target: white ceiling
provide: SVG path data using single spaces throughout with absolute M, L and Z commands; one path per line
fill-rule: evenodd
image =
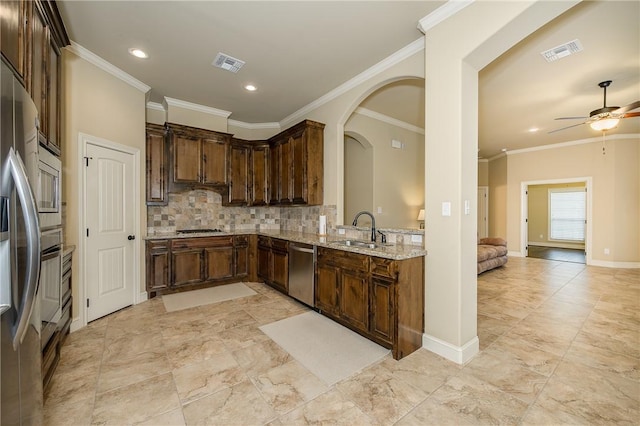
M 159 103 L 165 96 L 232 112 L 231 119 L 249 123 L 278 122 L 419 38 L 418 21 L 442 5 L 444 1 L 310 1 L 288 2 L 260 1 L 57 1 L 71 39 L 151 87 L 151 100 Z M 599 136 L 586 125 L 548 135 L 548 131 L 581 121 L 553 121 L 556 116 L 588 116 L 590 111 L 602 106 L 602 90 L 596 84 L 604 80 L 614 80 L 608 91 L 607 104 L 624 106 L 640 98 L 640 1 L 606 1 L 602 2 L 583 2 L 515 46 L 480 72 L 479 156 L 486 158 L 498 154 L 503 147 L 510 150 Z M 363 107 L 419 127 L 424 127 L 424 82 L 409 79 L 380 89 L 362 103 Z M 552 63 L 545 62 L 539 52 L 578 38 L 585 50 Z M 236 75 L 216 68 L 210 64 L 219 51 L 245 61 L 244 66 Z M 618 128 L 607 133 L 640 133 L 640 117 L 623 120 Z M 129 47 L 142 47 L 151 57 L 141 61 L 128 54 Z M 250 94 L 243 89 L 245 83 L 256 84 L 258 91 Z M 530 127 L 539 127 L 538 133 L 528 133 Z

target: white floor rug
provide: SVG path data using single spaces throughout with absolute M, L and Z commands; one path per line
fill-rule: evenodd
M 243 283 L 234 283 L 231 284 L 184 292 L 167 295 L 163 295 L 162 300 L 168 313 L 169 312 L 225 301 L 258 294 Z
M 302 314 L 259 327 L 260 329 L 298 361 L 319 378 L 330 386 L 350 376 L 384 357 L 390 351 L 325 317 L 313 311 Z

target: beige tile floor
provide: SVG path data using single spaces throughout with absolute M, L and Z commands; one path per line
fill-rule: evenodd
M 398 362 L 389 357 L 332 387 L 326 386 L 260 331 L 258 326 L 300 313 L 307 309 L 259 283 L 248 283 L 259 294 L 249 297 L 167 314 L 159 297 L 105 317 L 68 336 L 45 405 L 46 425 L 114 424 L 181 425 L 261 425 L 334 424 L 357 425 L 529 424 L 638 424 L 640 412 L 640 270 L 610 269 L 536 259 L 511 258 L 505 267 L 482 274 L 478 279 L 478 331 L 481 352 L 463 367 L 422 349 Z

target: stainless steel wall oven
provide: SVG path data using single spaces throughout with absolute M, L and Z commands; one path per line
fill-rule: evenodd
M 41 347 L 44 349 L 56 330 L 61 319 L 62 295 L 61 285 L 62 271 L 62 229 L 59 228 L 46 231 L 43 231 L 41 236 L 42 246 L 40 282 L 40 301 L 42 326 L 41 333 Z
M 62 226 L 61 213 L 61 161 L 45 148 L 40 145 L 38 155 L 38 171 L 36 195 L 40 226 L 42 230 Z

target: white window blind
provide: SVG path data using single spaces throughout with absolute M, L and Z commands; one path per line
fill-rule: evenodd
M 579 241 L 584 242 L 585 238 L 586 202 L 586 191 L 582 188 L 569 190 L 564 189 L 560 190 L 549 190 L 549 197 L 550 225 L 550 238 L 554 240 Z

